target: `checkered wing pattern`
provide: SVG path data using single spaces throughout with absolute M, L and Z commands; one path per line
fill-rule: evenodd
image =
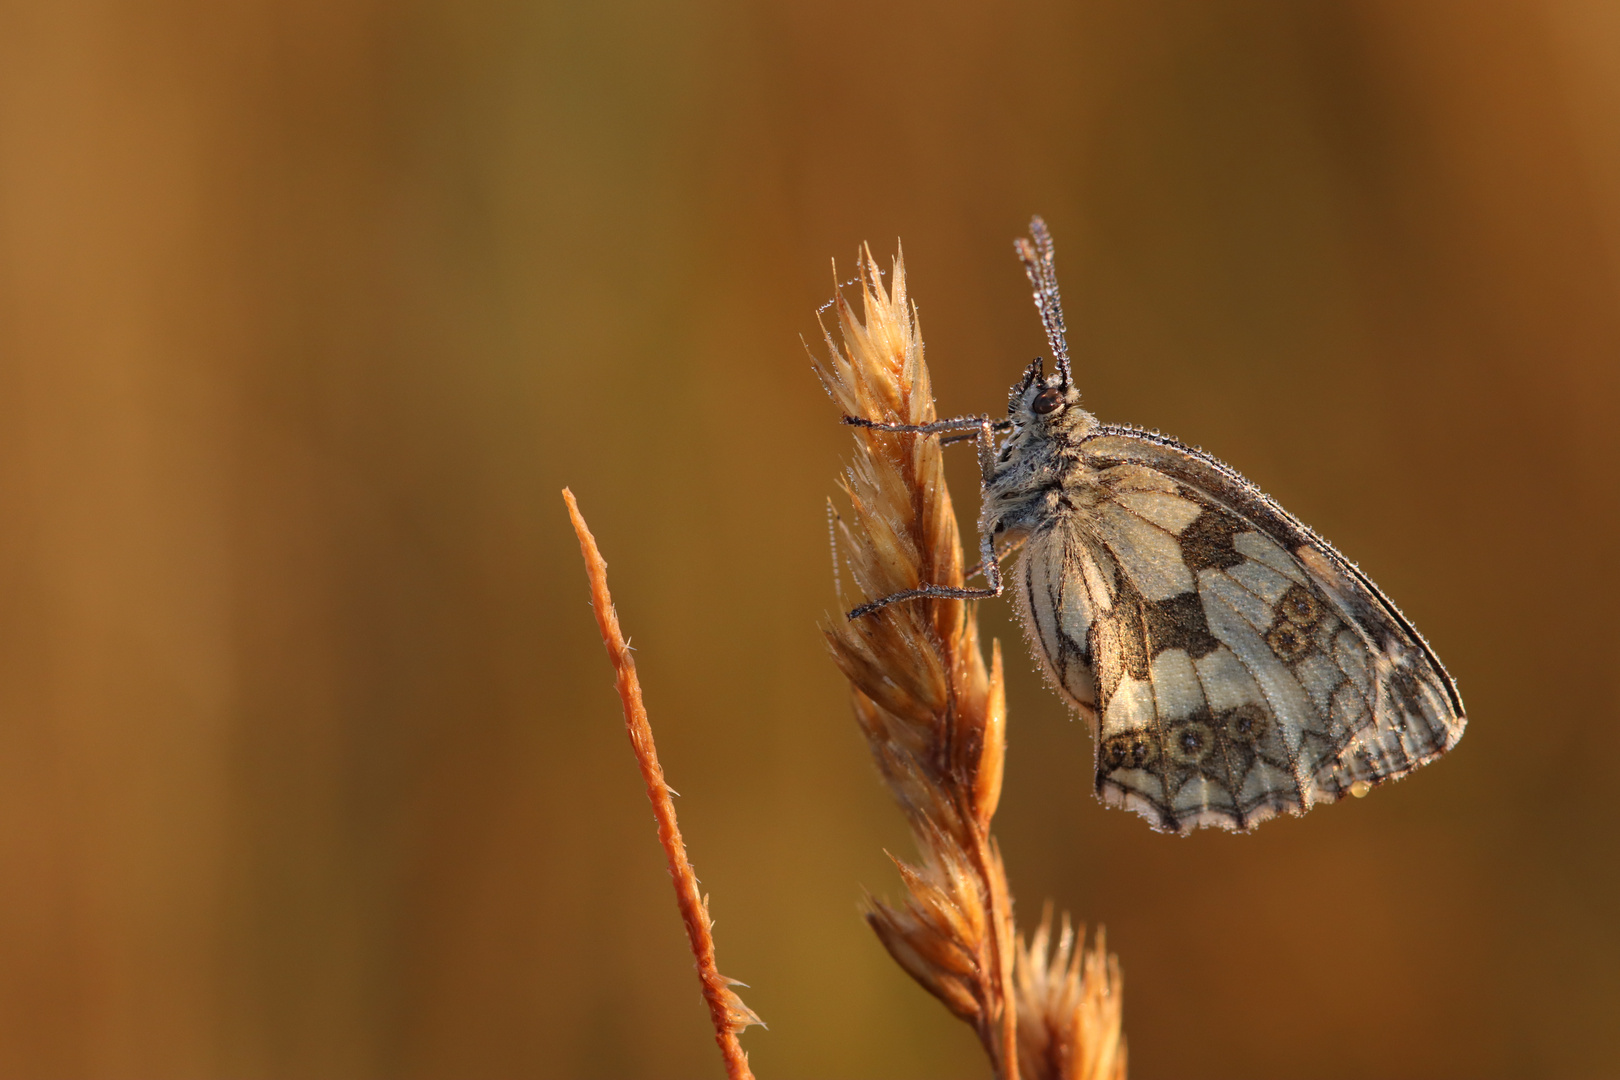
M 1243 831 L 1283 811 L 1295 814 L 1402 776 L 1444 753 L 1460 739 L 1466 722 L 1460 698 L 1448 674 L 1415 629 L 1364 574 L 1235 471 L 1198 451 L 1155 434 L 1124 427 L 1102 427 L 1080 443 L 1086 485 L 1066 494 L 1067 509 L 1029 539 L 1013 579 L 1030 638 L 1054 685 L 1092 721 L 1097 735 L 1096 789 L 1104 802 L 1137 810 L 1163 831 L 1184 833 L 1205 825 Z

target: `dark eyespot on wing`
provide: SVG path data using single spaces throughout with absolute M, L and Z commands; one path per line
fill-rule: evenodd
M 1296 584 L 1290 588 L 1278 605 L 1279 612 L 1290 622 L 1303 629 L 1307 629 L 1317 624 L 1322 617 L 1322 606 L 1310 591 Z
M 1283 620 L 1275 624 L 1267 633 L 1265 637 L 1266 643 L 1279 658 L 1285 661 L 1297 660 L 1311 650 L 1311 641 L 1305 632 L 1290 622 Z

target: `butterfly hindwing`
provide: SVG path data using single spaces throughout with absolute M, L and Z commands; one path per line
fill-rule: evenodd
M 1209 824 L 1242 831 L 1283 811 L 1294 813 L 1402 775 L 1444 753 L 1460 738 L 1466 720 L 1455 687 L 1423 639 L 1362 573 L 1237 473 L 1209 456 L 1152 433 L 1103 427 L 1079 445 L 1091 482 L 1081 502 L 1030 539 L 1016 576 L 1027 627 L 1052 681 L 1092 720 L 1097 733 L 1097 789 L 1104 801 L 1136 809 L 1160 829 L 1181 833 Z

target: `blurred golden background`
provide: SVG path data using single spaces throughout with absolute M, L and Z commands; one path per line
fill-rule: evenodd
M 885 262 L 902 239 L 944 414 L 992 409 L 1043 342 L 1010 242 L 1036 211 L 1052 223 L 1082 388 L 1101 418 L 1161 428 L 1230 461 L 1363 565 L 1427 634 L 1460 682 L 1473 723 L 1456 753 L 1404 784 L 1245 836 L 1162 837 L 1090 797 L 1091 741 L 1035 676 L 1005 602 L 982 609 L 1011 659 L 1009 776 L 998 828 L 1026 922 L 1047 898 L 1106 928 L 1126 972 L 1125 1024 L 1136 1077 L 1585 1077 L 1620 1074 L 1618 531 L 1620 524 L 1620 9 L 1602 0 L 1361 2 L 658 3 L 66 0 L 0 4 L 0 1076 L 25 1078 L 702 1077 L 720 1072 L 558 491 L 571 484 L 603 546 L 696 865 L 713 897 L 721 965 L 772 1027 L 743 1037 L 761 1078 L 985 1076 L 972 1036 L 892 966 L 856 913 L 863 888 L 897 890 L 882 848 L 910 849 L 866 756 L 817 628 L 833 604 L 824 508 L 847 445 L 799 343 L 864 239 Z M 953 475 L 965 525 L 974 507 L 972 454 Z

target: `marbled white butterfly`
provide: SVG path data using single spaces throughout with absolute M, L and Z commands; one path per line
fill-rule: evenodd
M 998 560 L 1023 548 L 1010 577 L 1033 651 L 1061 695 L 1090 721 L 1097 742 L 1095 788 L 1105 803 L 1135 809 L 1162 831 L 1184 833 L 1208 825 L 1243 831 L 1286 810 L 1294 814 L 1404 775 L 1451 749 L 1467 724 L 1459 693 L 1434 652 L 1402 614 L 1358 568 L 1233 469 L 1203 452 L 1152 432 L 1102 423 L 1081 408 L 1071 374 L 1050 236 L 1040 218 L 1016 247 L 1031 282 L 1057 370 L 1048 376 L 1037 359 L 1011 391 L 1007 421 L 970 416 L 915 427 L 845 417 L 853 425 L 926 434 L 972 432 L 978 447 L 983 499 L 979 527 L 986 589 L 926 586 L 883 597 L 850 612 L 851 619 L 908 599 L 998 597 L 1005 587 Z

